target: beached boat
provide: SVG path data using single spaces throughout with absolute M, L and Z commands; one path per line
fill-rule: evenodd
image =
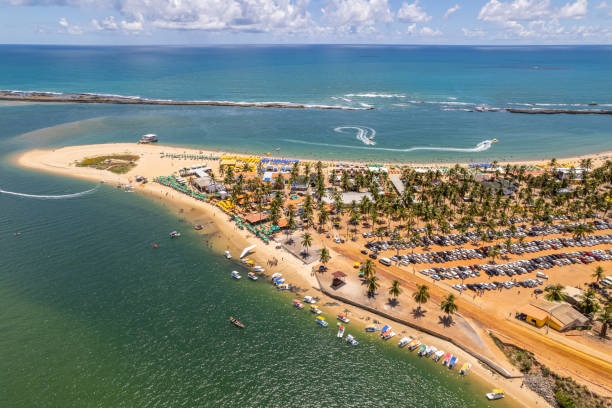
M 276 286 L 280 286 L 278 285 L 283 284 L 285 283 L 285 279 L 279 276 L 273 279 L 273 284 Z
M 467 362 L 463 364 L 460 370 L 460 374 L 462 375 L 466 375 L 471 368 L 472 364 Z
M 236 279 L 241 279 L 241 276 L 238 271 L 232 271 L 231 274 L 232 277 Z
M 401 348 L 406 346 L 412 340 L 411 337 L 404 337 L 398 342 L 398 346 Z
M 344 335 L 345 330 L 344 326 L 340 325 L 338 331 L 337 336 L 338 338 L 342 338 Z
M 236 326 L 240 328 L 244 328 L 245 326 L 239 321 L 231 316 L 229 318 L 230 322 L 234 324 Z
M 380 327 L 374 324 L 366 326 L 365 331 L 368 332 L 375 332 L 380 330 Z
M 304 306 L 298 299 L 294 299 L 293 302 L 294 307 L 295 307 L 300 310 L 304 308 Z
M 437 362 L 438 361 L 444 356 L 445 352 L 442 350 L 437 350 L 433 355 L 433 360 Z
M 317 316 L 315 319 L 316 323 L 320 324 L 322 327 L 326 327 L 328 326 L 328 322 L 326 321 L 324 317 L 320 316 Z
M 500 399 L 505 397 L 504 392 L 500 389 L 496 388 L 498 389 L 493 389 L 492 392 L 486 394 L 487 399 L 491 400 L 495 400 Z
M 304 302 L 311 304 L 315 304 L 316 302 L 316 300 L 310 296 L 305 296 L 303 300 L 304 300 Z
M 436 347 L 434 346 L 429 346 L 428 349 L 425 354 L 426 357 L 429 357 L 433 355 L 438 351 Z
M 444 356 L 442 363 L 444 366 L 448 365 L 449 362 L 452 356 L 452 354 L 450 353 L 446 353 Z
M 315 306 L 311 306 L 310 309 L 310 311 L 318 315 L 322 313 L 322 311 L 316 307 Z
M 277 278 L 283 277 L 282 276 L 282 274 L 280 273 L 274 273 L 274 275 L 273 273 L 271 277 L 273 281 L 274 280 Z
M 146 134 L 142 136 L 138 143 L 141 144 L 145 144 L 156 143 L 158 142 L 158 138 L 156 134 L 151 134 L 153 133 L 149 134 Z
M 347 317 L 344 313 L 340 313 L 337 315 L 337 319 L 345 323 L 349 323 L 350 320 Z
M 169 233 L 170 238 L 174 238 L 182 236 L 181 235 L 180 233 L 176 231 L 173 231 Z
M 277 289 L 282 291 L 286 290 L 290 290 L 291 288 L 289 284 L 285 283 L 280 283 L 282 284 L 277 285 Z
M 458 358 L 456 356 L 452 356 L 448 364 L 448 368 L 450 369 L 454 368 L 454 367 L 457 363 L 458 362 Z
M 264 268 L 258 265 L 257 265 L 253 267 L 253 271 L 260 273 L 261 273 L 265 272 Z
M 255 274 L 254 272 L 248 272 L 248 278 L 252 280 L 257 280 L 258 278 Z
M 422 356 L 424 355 L 427 348 L 428 347 L 424 344 L 422 344 L 418 350 L 417 354 L 420 356 Z
M 225 258 L 227 259 L 231 259 L 232 257 L 229 251 L 227 249 L 225 252 Z
M 391 330 L 387 330 L 387 331 L 382 333 L 381 336 L 383 340 L 387 340 L 395 336 L 397 334 Z
M 408 346 L 408 347 L 410 351 L 414 351 L 416 349 L 421 346 L 422 343 L 417 339 L 414 339 Z
M 353 345 L 353 346 L 357 346 L 359 343 L 352 335 L 348 334 L 346 338 L 346 341 Z
M 195 225 L 194 228 L 196 230 L 202 230 L 204 227 L 203 226 L 198 224 L 199 225 Z

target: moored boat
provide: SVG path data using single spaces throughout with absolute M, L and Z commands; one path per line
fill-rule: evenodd
M 176 231 L 173 231 L 169 233 L 170 238 L 174 238 L 182 236 L 181 235 L 180 233 Z
M 380 327 L 374 324 L 373 324 L 366 326 L 365 331 L 368 332 L 375 332 L 380 330 Z
M 435 362 L 439 361 L 445 353 L 443 350 L 439 350 L 435 352 L 432 357 Z
M 411 337 L 403 337 L 398 343 L 398 347 L 400 347 L 401 348 L 406 346 L 412 340 Z
M 426 357 L 430 357 L 431 356 L 438 351 L 436 347 L 434 346 L 429 346 L 428 349 L 425 354 Z
M 492 392 L 486 394 L 486 397 L 490 400 L 495 400 L 500 399 L 505 397 L 504 393 L 501 389 L 497 388 L 498 389 L 493 389 Z
M 452 354 L 450 353 L 446 353 L 444 356 L 442 363 L 444 366 L 448 365 L 449 362 L 452 356 Z
M 454 368 L 454 367 L 457 363 L 458 362 L 458 358 L 456 356 L 452 356 L 448 364 L 448 368 L 450 369 Z
M 348 334 L 345 340 L 354 346 L 356 346 L 360 343 L 350 334 Z
M 337 336 L 338 338 L 342 338 L 344 336 L 344 332 L 345 330 L 344 326 L 340 325 L 338 331 Z
M 417 352 L 419 356 L 423 356 L 425 354 L 427 347 L 425 344 L 422 344 L 418 350 L 418 352 Z
M 265 272 L 264 268 L 260 267 L 262 266 L 257 265 L 253 267 L 253 271 L 260 273 L 261 273 Z
M 227 249 L 225 252 L 225 255 L 224 255 L 226 259 L 231 259 L 232 257 L 229 251 Z
M 282 274 L 280 273 L 276 273 L 272 274 L 271 278 L 273 281 L 278 278 L 282 277 Z
M 467 362 L 463 364 L 460 370 L 460 374 L 462 375 L 466 375 L 471 368 L 472 364 Z
M 238 271 L 232 271 L 231 274 L 232 277 L 236 279 L 241 279 L 241 276 Z
M 234 324 L 236 326 L 240 328 L 244 328 L 245 327 L 241 322 L 234 318 L 235 317 L 230 316 L 229 318 L 230 322 Z
M 315 319 L 316 323 L 320 324 L 322 327 L 326 327 L 328 326 L 328 322 L 326 321 L 324 317 L 320 316 L 317 316 Z
M 347 317 L 344 313 L 340 313 L 337 315 L 337 319 L 345 323 L 349 323 L 350 320 Z
M 293 302 L 294 307 L 295 307 L 300 310 L 304 308 L 304 306 L 298 299 L 294 299 Z
M 381 336 L 383 340 L 387 340 L 395 336 L 397 334 L 391 330 L 387 330 L 381 334 Z
M 314 306 L 310 306 L 310 311 L 318 315 L 322 313 L 322 311 L 321 310 Z
M 315 304 L 316 302 L 316 301 L 313 297 L 309 296 L 305 296 L 303 300 L 304 300 L 304 302 L 311 304 Z
M 194 228 L 196 230 L 202 230 L 204 227 L 202 225 L 198 224 L 199 225 L 195 225 Z
M 414 339 L 408 346 L 409 350 L 412 351 L 416 349 L 421 346 L 422 343 L 417 339 Z
M 257 280 L 258 278 L 255 274 L 254 272 L 248 272 L 248 278 L 252 280 Z
M 158 244 L 152 244 L 152 248 L 158 248 L 161 246 Z
M 286 290 L 290 290 L 291 288 L 289 284 L 285 283 L 282 283 L 277 285 L 277 289 L 282 291 Z

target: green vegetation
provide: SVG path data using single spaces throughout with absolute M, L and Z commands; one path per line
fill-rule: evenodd
M 140 157 L 137 155 L 133 155 L 125 154 L 121 155 L 108 155 L 86 158 L 76 164 L 79 167 L 88 167 L 100 170 L 106 170 L 118 174 L 122 174 L 126 173 L 136 166 L 136 162 Z

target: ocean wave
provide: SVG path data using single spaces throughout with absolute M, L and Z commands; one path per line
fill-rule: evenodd
M 40 91 L 0 90 L 0 100 L 12 100 L 36 102 L 81 103 L 131 104 L 156 105 L 187 105 L 243 107 L 280 108 L 307 109 L 357 110 L 371 110 L 375 108 L 371 107 L 359 107 L 338 105 L 306 104 L 287 102 L 260 102 L 213 100 L 184 100 L 162 99 L 154 99 L 135 96 L 128 96 L 107 94 L 89 93 L 63 93 Z
M 352 125 L 348 126 L 342 126 L 334 128 L 334 131 L 340 133 L 345 133 L 346 130 L 356 130 L 356 139 L 366 145 L 372 146 L 376 144 L 374 140 L 376 132 L 373 128 L 361 126 L 355 126 Z
M 369 150 L 388 151 L 399 152 L 428 151 L 466 152 L 482 152 L 490 149 L 494 140 L 485 140 L 478 143 L 475 147 L 469 148 L 445 147 L 430 147 L 422 146 L 402 149 L 398 148 L 388 148 L 376 147 L 356 146 L 313 142 L 291 139 L 281 139 L 284 141 L 292 143 L 330 147 L 347 148 L 354 149 Z
M 407 95 L 399 94 L 398 94 L 376 93 L 360 93 L 356 94 L 347 94 L 343 96 L 350 98 L 352 97 L 371 98 L 405 98 L 406 96 Z
M 45 200 L 60 199 L 67 199 L 80 197 L 91 193 L 95 191 L 99 188 L 99 185 L 91 189 L 77 193 L 68 194 L 60 195 L 39 195 L 23 193 L 8 191 L 0 189 L 0 194 L 3 194 L 28 198 L 41 199 Z
M 369 104 L 367 104 L 362 102 L 358 103 L 363 107 L 367 108 L 371 108 L 374 106 Z

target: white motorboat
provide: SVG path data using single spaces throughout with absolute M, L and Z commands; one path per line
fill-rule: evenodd
M 248 272 L 248 278 L 255 281 L 256 280 L 258 280 L 258 278 L 254 272 Z
M 338 338 L 342 338 L 344 335 L 345 330 L 344 326 L 340 325 L 338 331 L 337 336 Z
M 353 345 L 353 346 L 357 346 L 359 343 L 352 335 L 348 334 L 346 338 L 346 341 Z
M 398 342 L 398 346 L 401 348 L 406 346 L 412 340 L 411 337 L 404 337 Z
M 262 266 L 257 265 L 253 267 L 253 271 L 256 272 L 261 273 L 265 272 L 264 268 L 260 267 Z
M 238 271 L 232 271 L 231 274 L 232 277 L 236 279 L 241 279 L 241 276 Z
M 315 304 L 316 302 L 316 300 L 310 296 L 305 296 L 303 300 L 304 300 L 304 302 L 311 304 Z
M 486 394 L 487 399 L 491 400 L 495 400 L 500 399 L 505 397 L 504 392 L 500 389 L 493 389 L 492 392 Z
M 227 249 L 225 252 L 225 255 L 224 255 L 226 259 L 232 259 L 232 257 L 229 251 Z
M 444 356 L 445 352 L 443 350 L 439 350 L 435 352 L 434 353 L 432 359 L 437 362 L 438 361 Z
M 314 306 L 310 306 L 310 311 L 316 314 L 317 315 L 321 314 L 322 312 L 321 310 Z

